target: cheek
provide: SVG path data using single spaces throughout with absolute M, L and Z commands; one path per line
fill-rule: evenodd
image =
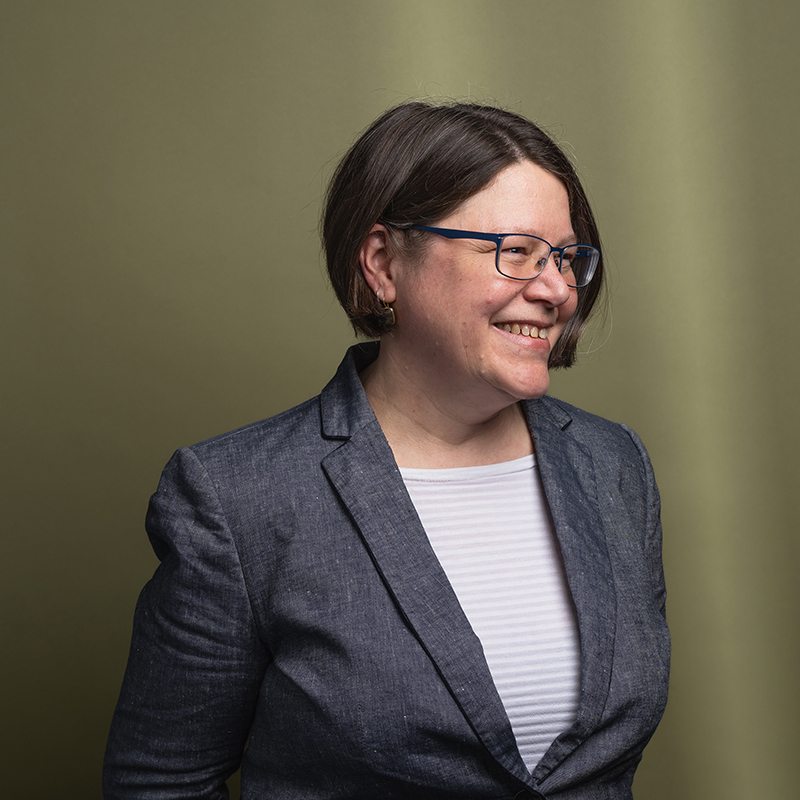
M 577 310 L 578 300 L 577 289 L 570 289 L 570 298 L 559 308 L 559 323 L 565 325 L 570 320 Z
M 476 292 L 473 298 L 473 307 L 485 314 L 491 315 L 507 307 L 510 303 L 514 302 L 518 294 L 517 287 L 512 286 L 508 291 L 499 290 L 494 286 L 490 288 L 484 288 L 480 291 Z M 508 289 L 504 285 L 501 289 Z

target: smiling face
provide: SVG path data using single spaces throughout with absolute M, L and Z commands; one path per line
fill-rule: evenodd
M 398 321 L 390 334 L 382 338 L 381 357 L 389 359 L 394 372 L 411 386 L 428 394 L 433 402 L 469 404 L 479 414 L 490 415 L 519 400 L 542 396 L 549 386 L 548 355 L 577 306 L 577 291 L 568 287 L 551 259 L 537 279 L 519 282 L 502 276 L 495 269 L 495 244 L 472 239 L 452 240 L 429 233 L 430 240 L 422 258 L 416 264 L 384 254 L 383 269 L 365 273 L 371 287 L 393 306 Z M 452 214 L 436 223 L 438 227 L 496 233 L 524 233 L 539 236 L 557 247 L 575 242 L 566 189 L 559 179 L 527 160 L 504 168 L 486 188 L 470 198 Z

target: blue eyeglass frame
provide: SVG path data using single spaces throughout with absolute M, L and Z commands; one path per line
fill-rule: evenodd
M 594 246 L 579 243 L 571 244 L 561 248 L 552 246 L 547 240 L 529 234 L 509 233 L 503 233 L 499 234 L 451 229 L 418 225 L 411 225 L 410 229 L 434 233 L 448 239 L 475 239 L 495 242 L 496 247 L 495 264 L 498 273 L 512 280 L 525 281 L 533 280 L 540 275 L 553 253 L 558 253 L 559 257 L 555 262 L 560 274 L 563 254 L 566 249 L 573 247 L 586 247 L 596 252 L 598 256 L 588 280 L 580 287 L 572 288 L 583 288 L 589 285 L 594 276 L 597 264 L 600 258 L 601 251 Z M 508 275 L 501 271 L 499 263 L 500 245 L 503 239 L 509 236 L 518 236 L 524 235 L 542 242 L 550 248 L 547 258 L 541 262 L 541 267 L 535 275 L 529 278 L 524 278 Z

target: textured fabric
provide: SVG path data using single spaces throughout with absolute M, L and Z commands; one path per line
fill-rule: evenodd
M 639 439 L 627 429 L 545 397 L 525 405 L 576 611 L 581 639 L 581 695 L 575 723 L 554 741 L 531 776 L 524 765 L 480 647 L 429 544 L 356 373 L 377 355 L 375 346 L 354 347 L 321 395 L 276 417 L 177 452 L 166 468 L 148 511 L 147 530 L 161 563 L 138 601 L 129 661 L 108 742 L 103 780 L 106 799 L 226 798 L 224 781 L 242 759 L 243 800 L 491 800 L 544 796 L 558 800 L 622 800 L 629 797 L 634 770 L 666 702 L 669 644 L 665 621 L 658 496 L 649 461 Z
M 505 708 L 523 761 L 532 771 L 555 737 L 575 721 L 579 689 L 579 642 L 575 614 L 558 545 L 534 456 L 528 456 L 510 462 L 453 469 L 400 469 L 403 480 L 433 548 L 482 647 L 496 687 Z

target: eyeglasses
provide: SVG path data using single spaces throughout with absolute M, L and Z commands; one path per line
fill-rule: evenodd
M 568 286 L 578 288 L 587 286 L 592 279 L 600 259 L 600 250 L 592 246 L 583 244 L 574 244 L 559 248 L 551 245 L 545 240 L 535 236 L 523 234 L 499 234 L 458 230 L 418 225 L 410 226 L 414 230 L 430 232 L 449 239 L 473 239 L 491 241 L 496 244 L 496 269 L 501 275 L 515 280 L 526 281 L 531 280 L 541 274 L 550 258 L 553 254 L 555 264 Z

